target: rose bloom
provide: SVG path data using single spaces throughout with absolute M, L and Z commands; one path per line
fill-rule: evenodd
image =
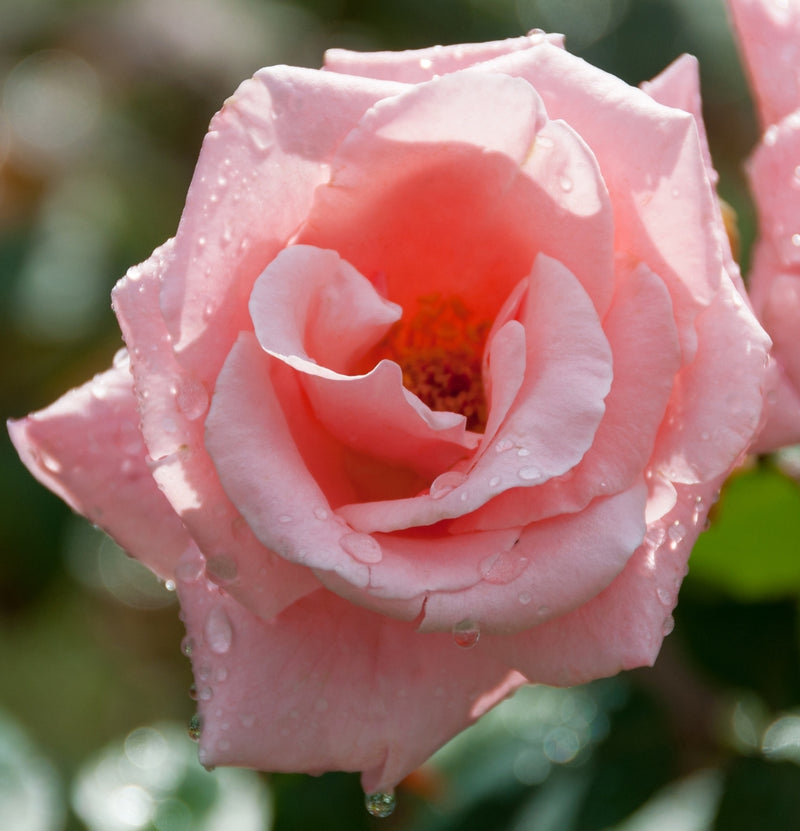
M 360 770 L 366 791 L 388 791 L 443 743 L 527 680 L 567 686 L 653 662 L 666 633 L 688 556 L 719 486 L 760 426 L 768 339 L 742 300 L 713 189 L 707 151 L 686 100 L 697 98 L 696 64 L 684 58 L 644 93 L 566 53 L 556 37 L 536 33 L 504 42 L 377 54 L 329 51 L 324 70 L 270 67 L 242 85 L 211 122 L 176 236 L 118 282 L 112 298 L 127 346 L 107 371 L 44 410 L 10 425 L 13 441 L 33 474 L 178 590 L 198 692 L 200 761 L 286 771 Z
M 729 0 L 729 5 L 738 34 L 742 53 L 754 92 L 763 135 L 748 164 L 748 173 L 759 216 L 759 233 L 751 267 L 749 288 L 754 309 L 774 342 L 774 389 L 767 398 L 769 418 L 758 444 L 760 450 L 800 441 L 800 2 L 793 0 L 778 2 L 763 0 Z

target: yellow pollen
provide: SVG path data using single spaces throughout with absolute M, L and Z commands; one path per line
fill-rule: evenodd
M 482 358 L 485 341 L 491 325 L 490 320 L 477 320 L 460 298 L 434 293 L 417 298 L 417 307 L 410 319 L 398 321 L 384 339 L 379 350 L 381 357 L 396 361 L 402 369 L 404 385 L 433 410 L 457 412 L 465 416 L 469 430 L 483 431 L 488 413 L 482 380 Z

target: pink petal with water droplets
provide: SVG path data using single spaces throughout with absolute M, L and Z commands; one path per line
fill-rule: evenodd
M 192 662 L 197 683 L 210 689 L 198 702 L 201 721 L 200 758 L 204 765 L 236 765 L 265 770 L 320 773 L 326 770 L 362 770 L 362 784 L 366 792 L 389 791 L 445 742 L 518 687 L 523 679 L 486 651 L 458 649 L 449 633 L 432 635 L 415 632 L 413 625 L 392 620 L 358 608 L 324 590 L 306 596 L 269 623 L 254 617 L 226 595 L 200 581 L 177 584 L 188 632 L 193 641 Z
M 113 303 L 129 350 L 143 436 L 150 454 L 155 460 L 152 475 L 206 558 L 209 576 L 223 584 L 241 602 L 257 614 L 269 618 L 300 596 L 317 588 L 318 582 L 308 571 L 287 562 L 261 545 L 224 492 L 204 444 L 204 417 L 209 398 L 208 389 L 200 379 L 189 374 L 177 361 L 159 307 L 159 295 L 162 277 L 173 258 L 173 244 L 169 243 L 156 251 L 147 262 L 129 272 L 114 288 Z
M 172 578 L 177 560 L 190 541 L 178 517 L 156 485 L 148 467 L 146 449 L 138 428 L 139 417 L 127 360 L 67 394 L 45 409 L 8 424 L 11 438 L 21 458 L 33 475 L 77 511 L 102 528 L 122 547 L 164 579 Z
M 474 65 L 511 52 L 533 48 L 545 41 L 557 46 L 563 46 L 563 35 L 532 33 L 528 36 L 485 43 L 438 46 L 421 49 L 396 52 L 358 52 L 342 49 L 328 49 L 325 54 L 324 69 L 339 73 L 412 83 L 418 83 Z

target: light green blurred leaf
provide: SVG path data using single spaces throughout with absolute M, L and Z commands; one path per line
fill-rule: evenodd
M 738 599 L 748 601 L 782 597 L 800 592 L 800 487 L 792 480 L 775 469 L 763 467 L 738 474 L 728 482 L 712 518 L 712 526 L 697 542 L 690 561 L 690 577 L 712 585 Z

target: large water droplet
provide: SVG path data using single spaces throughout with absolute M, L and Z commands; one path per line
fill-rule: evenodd
M 394 811 L 396 804 L 395 796 L 391 793 L 379 792 L 365 795 L 365 805 L 368 812 L 371 816 L 382 818 L 390 816 Z
M 361 562 L 371 564 L 380 562 L 382 558 L 382 552 L 379 544 L 370 536 L 366 534 L 356 533 L 348 533 L 341 538 L 341 545 L 348 553 Z
M 468 649 L 474 647 L 478 642 L 480 638 L 480 628 L 478 623 L 470 619 L 464 619 L 453 626 L 452 632 L 454 641 L 456 645 L 464 649 Z
M 440 499 L 462 484 L 467 480 L 467 476 L 463 473 L 455 471 L 447 471 L 436 478 L 432 483 L 430 487 L 430 496 L 434 499 Z
M 210 649 L 217 654 L 224 654 L 228 652 L 232 644 L 233 632 L 232 626 L 229 618 L 224 610 L 221 606 L 215 606 L 209 613 L 206 619 L 204 631 L 206 641 Z

